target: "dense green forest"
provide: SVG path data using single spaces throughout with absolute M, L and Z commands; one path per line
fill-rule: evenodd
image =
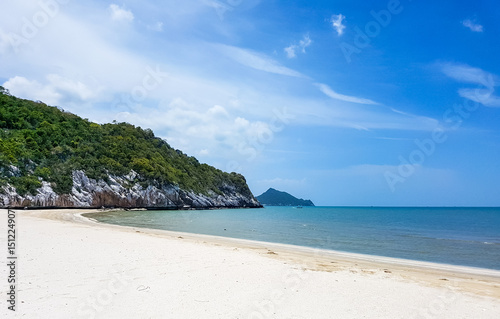
M 72 184 L 72 170 L 83 170 L 90 178 L 108 180 L 108 174 L 127 175 L 132 169 L 140 175 L 136 181 L 144 187 L 148 185 L 158 186 L 167 184 L 176 185 L 185 190 L 205 194 L 211 191 L 221 195 L 225 185 L 235 185 L 243 195 L 252 195 L 243 176 L 236 173 L 227 173 L 205 164 L 200 164 L 196 158 L 185 155 L 181 151 L 173 149 L 166 141 L 156 137 L 150 129 L 143 129 L 127 123 L 97 124 L 55 107 L 49 106 L 41 102 L 35 102 L 11 96 L 7 90 L 0 86 L 0 190 L 7 184 L 14 186 L 20 195 L 34 194 L 41 185 L 41 180 L 49 182 L 57 194 L 66 194 L 71 192 Z

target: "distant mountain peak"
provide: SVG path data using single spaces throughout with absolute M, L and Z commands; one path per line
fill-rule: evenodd
M 269 188 L 266 192 L 256 197 L 259 202 L 264 205 L 271 206 L 315 206 L 311 200 L 306 200 L 297 198 L 286 192 L 280 191 L 273 188 Z

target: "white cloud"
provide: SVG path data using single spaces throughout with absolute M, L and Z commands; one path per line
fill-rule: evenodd
M 253 145 L 251 141 L 258 141 L 260 137 L 271 131 L 270 124 L 262 121 L 249 119 L 229 113 L 224 106 L 216 105 L 204 111 L 198 105 L 192 104 L 181 98 L 175 98 L 170 103 L 156 107 L 145 106 L 128 112 L 120 112 L 114 117 L 118 121 L 124 121 L 145 127 L 151 127 L 156 134 L 166 139 L 173 147 L 178 148 L 189 154 L 209 155 L 213 158 L 218 158 L 228 161 L 237 159 L 244 163 L 250 155 L 258 154 L 259 150 Z
M 464 98 L 469 99 L 475 102 L 477 102 L 489 107 L 500 107 L 500 97 L 493 95 L 493 91 L 489 89 L 478 89 L 480 88 L 473 89 L 469 89 L 463 88 L 458 91 L 459 95 Z
M 219 105 L 216 105 L 214 106 L 208 110 L 208 114 L 212 115 L 213 116 L 219 116 L 228 117 L 229 115 L 225 108 Z
M 466 19 L 462 21 L 462 25 L 465 27 L 469 28 L 471 31 L 476 32 L 483 32 L 483 26 L 479 24 L 475 23 L 476 22 L 469 19 Z
M 46 78 L 46 83 L 42 84 L 35 80 L 29 80 L 23 77 L 16 76 L 6 81 L 3 85 L 6 88 L 15 96 L 21 96 L 28 99 L 36 100 L 40 100 L 47 104 L 56 105 L 61 105 L 64 101 L 73 100 L 87 101 L 94 97 L 94 92 L 81 82 L 68 79 L 56 74 L 49 74 Z
M 343 33 L 345 28 L 346 28 L 344 24 L 343 23 L 344 18 L 345 20 L 345 16 L 341 14 L 337 14 L 339 15 L 332 15 L 331 20 L 332 26 L 340 37 Z
M 2 84 L 5 88 L 9 90 L 12 95 L 19 96 L 27 99 L 36 100 L 40 100 L 45 103 L 53 105 L 57 105 L 61 97 L 61 95 L 52 88 L 33 80 L 31 81 L 23 77 L 15 76 Z
M 442 65 L 442 70 L 444 74 L 458 81 L 462 82 L 475 84 L 479 84 L 483 85 L 487 87 L 491 87 L 495 85 L 495 81 L 497 81 L 493 75 L 479 68 L 475 68 L 467 65 L 459 64 L 452 64 L 450 63 Z
M 75 81 L 70 79 L 68 79 L 56 74 L 49 74 L 47 77 L 50 86 L 52 86 L 57 90 L 66 93 L 83 101 L 91 99 L 95 94 L 83 83 L 79 81 Z
M 378 103 L 368 99 L 351 96 L 341 94 L 334 91 L 327 85 L 325 84 L 316 84 L 323 93 L 333 99 L 335 99 L 347 102 L 362 104 L 374 105 L 378 104 Z
M 301 47 L 303 53 L 305 53 L 305 48 L 312 44 L 312 40 L 310 39 L 309 35 L 307 35 L 299 42 L 299 46 Z
M 283 66 L 276 61 L 265 55 L 249 50 L 227 45 L 218 45 L 220 51 L 227 56 L 239 63 L 248 67 L 267 72 L 277 74 L 295 77 L 305 77 L 301 73 Z
M 288 58 L 295 58 L 296 56 L 296 51 L 299 50 L 303 53 L 306 53 L 306 48 L 312 44 L 312 40 L 310 39 L 309 35 L 305 35 L 303 39 L 299 41 L 299 44 L 292 44 L 284 49 L 286 53 Z
M 297 45 L 291 45 L 288 47 L 284 48 L 285 53 L 286 53 L 288 58 L 295 58 L 296 56 L 295 49 L 296 51 Z
M 111 19 L 115 21 L 123 21 L 130 22 L 134 20 L 134 16 L 132 12 L 123 8 L 116 4 L 110 4 L 109 8 L 111 15 Z
M 499 85 L 499 81 L 497 76 L 481 69 L 472 67 L 467 65 L 451 64 L 444 64 L 442 68 L 443 73 L 449 77 L 460 82 L 468 83 L 483 86 L 484 88 L 480 87 L 472 89 L 473 88 L 462 88 L 457 91 L 460 96 L 482 104 L 489 107 L 500 107 L 500 97 L 494 95 L 495 87 Z
M 250 124 L 251 123 L 247 120 L 243 118 L 239 117 L 238 117 L 234 120 L 234 124 L 239 128 L 245 128 L 249 126 Z

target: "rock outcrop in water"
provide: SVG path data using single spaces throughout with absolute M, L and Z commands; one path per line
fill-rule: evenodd
M 260 203 L 252 196 L 246 196 L 238 192 L 234 185 L 224 185 L 224 195 L 219 195 L 212 192 L 207 195 L 184 191 L 175 186 L 167 185 L 159 188 L 154 186 L 143 187 L 136 182 L 137 173 L 131 171 L 127 176 L 109 176 L 109 181 L 91 179 L 82 171 L 73 171 L 73 185 L 71 193 L 59 195 L 54 191 L 48 182 L 43 182 L 36 195 L 19 195 L 13 187 L 9 185 L 3 187 L 3 194 L 0 192 L 0 207 L 103 207 L 146 208 L 167 208 L 171 209 L 186 208 L 222 208 L 245 207 L 261 207 Z

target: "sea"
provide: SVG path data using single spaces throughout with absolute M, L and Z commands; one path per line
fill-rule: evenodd
M 118 211 L 93 214 L 87 216 L 104 223 L 228 237 L 294 245 L 348 252 L 474 267 L 500 270 L 500 208 L 443 208 L 399 207 L 267 207 L 259 209 L 180 210 L 158 211 Z

